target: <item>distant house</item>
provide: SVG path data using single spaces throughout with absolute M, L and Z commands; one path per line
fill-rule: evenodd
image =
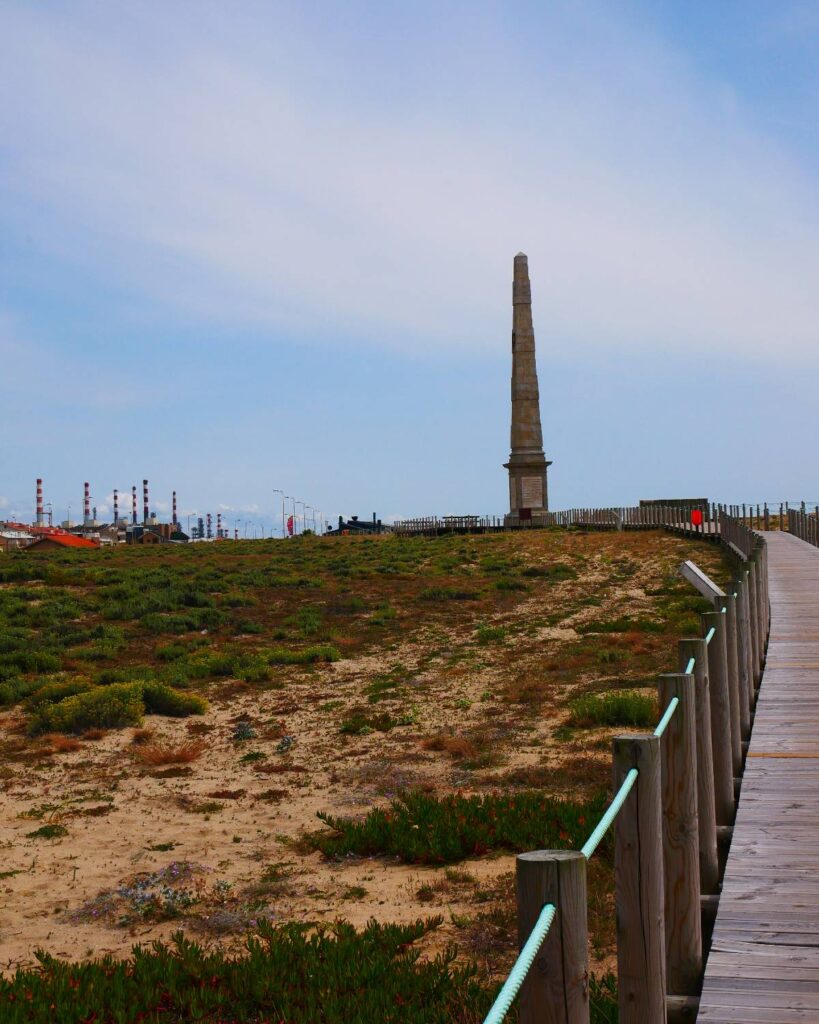
M 29 546 L 35 538 L 30 528 L 22 524 L 11 522 L 0 524 L 0 551 L 8 553 L 8 552 L 21 549 Z
M 46 552 L 73 549 L 98 549 L 100 546 L 99 542 L 71 534 L 65 533 L 54 533 L 42 536 L 29 545 L 26 550 L 30 552 Z

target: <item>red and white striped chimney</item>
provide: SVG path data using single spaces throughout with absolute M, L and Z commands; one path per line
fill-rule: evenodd
M 177 495 L 175 489 L 172 493 L 172 525 L 176 526 L 178 522 L 177 515 Z
M 113 522 L 116 527 L 119 519 L 118 500 L 118 490 L 114 488 L 113 493 Z
M 132 524 L 135 525 L 137 524 L 137 489 L 136 485 L 132 485 Z
M 84 525 L 88 525 L 91 521 L 91 514 L 90 483 L 85 481 L 84 486 L 84 503 L 83 507 Z
M 36 526 L 44 526 L 44 513 L 42 479 L 38 478 L 36 482 Z
M 148 480 L 143 478 L 143 520 L 144 524 L 147 524 L 149 520 L 149 501 Z

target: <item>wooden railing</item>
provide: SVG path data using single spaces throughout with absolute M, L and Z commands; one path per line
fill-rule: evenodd
M 402 535 L 436 535 L 452 532 L 492 532 L 507 529 L 520 530 L 550 527 L 623 530 L 644 529 L 675 526 L 686 527 L 685 532 L 709 534 L 717 532 L 720 516 L 724 514 L 749 529 L 762 530 L 776 529 L 796 531 L 813 528 L 813 534 L 819 536 L 809 520 L 813 517 L 819 521 L 819 505 L 810 513 L 803 502 L 794 510 L 786 500 L 773 507 L 767 503 L 745 504 L 722 504 L 703 502 L 696 506 L 702 512 L 703 524 L 695 528 L 691 521 L 692 506 L 650 504 L 637 506 L 615 506 L 603 508 L 575 508 L 538 514 L 534 520 L 519 520 L 512 516 L 487 515 L 475 516 L 432 516 L 401 520 L 393 524 L 393 532 Z
M 653 1024 L 694 1019 L 717 901 L 722 868 L 730 840 L 753 713 L 764 664 L 770 622 L 766 542 L 727 510 L 716 510 L 720 538 L 734 560 L 735 572 L 725 595 L 716 597 L 713 611 L 701 616 L 701 636 L 679 641 L 679 672 L 659 676 L 658 688 L 663 717 L 655 733 L 617 736 L 613 741 L 614 801 L 583 851 L 549 850 L 523 854 L 516 859 L 519 935 L 526 957 L 517 963 L 487 1021 L 499 1022 L 520 985 L 520 1024 L 588 1024 L 590 1009 L 586 882 L 586 863 L 606 827 L 614 820 L 615 893 L 617 926 L 619 1024 Z M 543 943 L 537 956 L 531 938 Z M 673 521 L 666 524 L 672 530 L 682 529 Z
M 807 512 L 803 504 L 801 510 L 789 509 L 787 523 L 788 531 L 801 539 L 814 546 L 819 546 L 819 507 L 815 508 L 813 512 Z

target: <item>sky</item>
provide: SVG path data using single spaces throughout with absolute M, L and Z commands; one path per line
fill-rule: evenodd
M 58 519 L 79 514 L 84 480 L 103 519 L 113 494 L 150 479 L 152 509 L 166 516 L 176 489 L 181 516 L 220 512 L 242 530 L 281 529 L 281 491 L 327 516 L 503 514 L 507 500 L 512 260 L 519 250 L 529 255 L 551 508 L 631 504 L 642 498 L 703 496 L 719 502 L 819 500 L 815 415 L 819 354 L 819 5 L 733 0 L 513 3 L 216 3 L 180 0 L 126 4 L 0 0 L 0 516 L 29 519 L 38 476 Z

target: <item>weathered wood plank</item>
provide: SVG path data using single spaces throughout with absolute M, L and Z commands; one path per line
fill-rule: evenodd
M 762 612 L 761 600 L 770 599 L 772 615 L 769 643 L 733 835 L 702 992 L 698 1021 L 719 1024 L 819 1021 L 819 550 L 787 534 L 767 534 L 768 585 L 758 573 L 756 593 L 748 595 Z

